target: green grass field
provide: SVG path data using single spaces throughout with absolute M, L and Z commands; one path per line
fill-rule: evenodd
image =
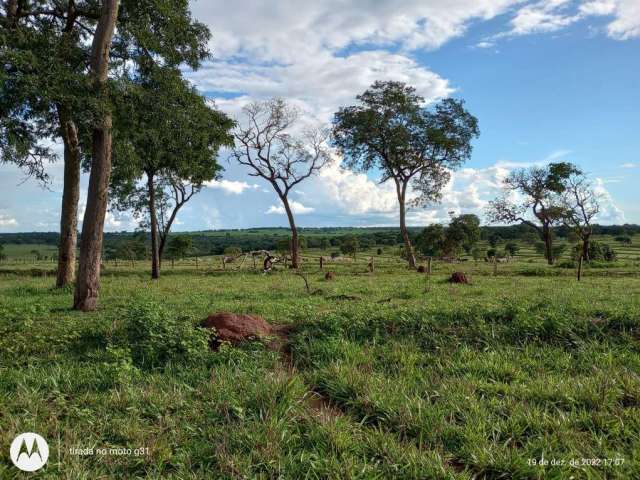
M 99 312 L 84 314 L 70 310 L 72 290 L 54 290 L 45 261 L 38 265 L 37 277 L 10 265 L 0 269 L 0 444 L 7 446 L 18 432 L 35 431 L 47 438 L 52 452 L 47 466 L 36 475 L 17 474 L 3 446 L 0 455 L 0 478 L 266 478 L 382 478 L 640 478 L 640 276 L 636 250 L 607 268 L 586 268 L 583 280 L 577 283 L 573 269 L 548 267 L 536 257 L 526 256 L 499 266 L 496 276 L 490 263 L 469 261 L 458 264 L 434 263 L 432 276 L 408 272 L 389 247 L 382 256 L 375 256 L 375 273 L 367 272 L 368 254 L 329 263 L 326 268 L 338 273 L 335 281 L 325 281 L 317 265 L 318 253 L 306 252 L 304 267 L 311 289 L 306 292 L 303 279 L 284 269 L 265 275 L 252 270 L 251 260 L 222 269 L 219 258 L 190 259 L 172 266 L 166 262 L 160 281 L 149 281 L 146 262 L 105 264 Z M 195 325 L 210 313 L 221 310 L 262 315 L 271 324 L 292 325 L 288 348 L 283 352 L 259 342 L 211 351 Z M 465 270 L 472 277 L 472 285 L 452 285 L 445 281 L 452 270 Z M 79 455 L 73 448 L 93 449 L 93 454 Z

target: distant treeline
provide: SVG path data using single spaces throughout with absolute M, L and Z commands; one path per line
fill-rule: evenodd
M 253 228 L 240 230 L 225 230 L 173 233 L 173 236 L 183 235 L 192 238 L 192 255 L 222 254 L 228 247 L 238 247 L 243 251 L 262 250 L 274 250 L 278 248 L 278 241 L 288 237 L 290 231 L 286 228 Z M 301 228 L 300 233 L 307 248 L 326 248 L 339 247 L 345 236 L 357 236 L 361 250 L 378 245 L 392 246 L 401 244 L 402 240 L 399 229 L 390 227 L 329 227 L 325 228 Z M 0 244 L 36 244 L 57 246 L 59 238 L 58 232 L 26 232 L 22 233 L 0 233 Z M 147 243 L 149 240 L 147 232 L 105 232 L 104 249 L 107 257 L 118 256 L 124 245 L 134 241 Z M 531 236 L 532 228 L 524 225 L 512 226 L 481 226 L 481 237 L 484 241 L 494 236 L 504 240 L 524 240 Z M 624 225 L 595 225 L 593 234 L 598 235 L 629 235 L 640 234 L 640 225 L 626 224 Z M 553 232 L 559 237 L 565 237 L 570 233 L 567 227 L 556 227 Z M 410 227 L 410 233 L 414 238 L 419 234 L 423 227 Z

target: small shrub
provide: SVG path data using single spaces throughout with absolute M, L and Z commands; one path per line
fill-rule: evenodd
M 208 350 L 209 335 L 205 330 L 195 327 L 188 317 L 176 317 L 172 315 L 162 306 L 153 302 L 144 302 L 132 306 L 123 315 L 124 324 L 121 330 L 117 332 L 110 348 L 112 352 L 117 352 L 121 355 L 123 351 L 130 350 L 133 364 L 137 367 L 144 368 L 160 368 L 171 362 L 187 362 L 195 359 Z

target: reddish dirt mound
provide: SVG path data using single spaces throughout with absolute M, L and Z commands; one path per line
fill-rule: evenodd
M 426 273 L 426 267 L 424 265 L 420 265 L 419 267 L 418 265 L 417 272 L 420 273 Z
M 453 272 L 449 280 L 449 282 L 453 283 L 468 284 L 469 280 L 466 276 L 464 272 Z
M 336 275 L 334 272 L 330 271 L 325 274 L 325 280 L 331 280 L 335 279 Z
M 226 312 L 220 312 L 209 316 L 202 324 L 203 328 L 215 329 L 215 339 L 214 346 L 223 341 L 227 341 L 236 344 L 243 341 L 252 340 L 262 337 L 271 335 L 273 331 L 272 327 L 262 318 L 258 316 L 241 314 L 238 315 Z

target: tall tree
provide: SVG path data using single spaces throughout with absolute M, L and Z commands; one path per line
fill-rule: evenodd
M 317 172 L 329 161 L 330 157 L 325 145 L 328 134 L 322 128 L 308 129 L 301 135 L 296 135 L 291 131 L 297 127 L 296 123 L 299 119 L 299 112 L 294 108 L 286 104 L 284 100 L 278 98 L 265 101 L 251 103 L 243 109 L 244 121 L 235 131 L 236 146 L 232 156 L 240 164 L 250 168 L 249 175 L 263 178 L 272 185 L 285 210 L 291 230 L 290 248 L 293 268 L 299 268 L 299 240 L 293 212 L 289 199 L 289 195 L 293 188 Z
M 357 97 L 358 105 L 341 108 L 335 115 L 333 132 L 335 144 L 344 156 L 348 167 L 362 171 L 378 169 L 382 172 L 381 183 L 392 180 L 395 185 L 399 208 L 401 234 L 405 244 L 406 255 L 411 269 L 416 267 L 415 255 L 406 223 L 406 213 L 410 184 L 418 195 L 412 202 L 415 206 L 424 206 L 440 200 L 443 188 L 450 179 L 449 170 L 463 164 L 472 154 L 471 140 L 479 135 L 477 119 L 465 109 L 462 100 L 446 99 L 439 102 L 431 109 L 425 108 L 425 99 L 417 94 L 416 89 L 401 82 L 389 81 L 384 82 L 378 81 L 362 94 Z
M 74 308 L 83 311 L 96 309 L 100 278 L 101 257 L 104 223 L 108 198 L 108 187 L 111 168 L 112 130 L 112 115 L 109 106 L 105 107 L 94 123 L 92 134 L 92 152 L 88 191 L 81 238 L 79 268 L 74 297 Z M 107 83 L 111 41 L 116 25 L 119 4 L 118 0 L 105 0 L 93 38 L 89 73 L 92 80 L 96 98 L 107 100 Z
M 142 219 L 141 226 L 149 228 L 151 234 L 152 278 L 159 278 L 162 255 L 168 235 L 179 210 L 201 189 L 204 182 L 217 178 L 221 169 L 217 161 L 217 154 L 220 146 L 232 146 L 233 139 L 230 133 L 233 123 L 226 115 L 210 107 L 202 96 L 182 78 L 179 69 L 151 67 L 139 70 L 136 76 L 123 83 L 117 110 L 114 174 L 111 182 L 114 193 L 114 206 L 119 209 L 132 209 L 137 217 Z
M 208 56 L 207 45 L 210 35 L 207 26 L 192 20 L 187 0 L 124 0 L 120 1 L 66 0 L 7 0 L 0 3 L 0 49 L 3 89 L 0 93 L 0 128 L 7 141 L 0 141 L 2 160 L 14 161 L 27 172 L 45 179 L 44 162 L 55 157 L 37 142 L 49 136 L 62 138 L 65 149 L 65 177 L 61 218 L 61 235 L 58 284 L 68 283 L 73 276 L 79 183 L 80 155 L 93 158 L 90 163 L 94 181 L 90 181 L 86 218 L 94 226 L 86 227 L 89 238 L 85 243 L 87 254 L 79 272 L 85 277 L 76 286 L 76 308 L 87 309 L 95 308 L 95 301 L 83 299 L 95 296 L 99 285 L 100 248 L 106 203 L 105 186 L 108 181 L 111 148 L 109 120 L 111 99 L 108 91 L 107 71 L 117 74 L 127 67 L 132 59 L 144 55 L 165 65 L 175 65 L 184 62 L 195 69 Z
M 590 259 L 590 241 L 593 231 L 593 222 L 600 210 L 601 195 L 597 191 L 584 173 L 576 169 L 574 173 L 567 178 L 561 201 L 561 205 L 563 210 L 562 220 L 564 224 L 575 232 L 582 242 L 582 257 L 587 263 Z
M 1 63 L 4 68 L 3 88 L 0 98 L 9 140 L 13 148 L 5 150 L 12 153 L 3 159 L 15 163 L 29 174 L 46 183 L 45 161 L 57 159 L 50 149 L 39 145 L 39 141 L 52 137 L 62 139 L 64 151 L 64 178 L 58 263 L 57 286 L 64 286 L 73 280 L 75 259 L 81 154 L 78 117 L 87 111 L 87 80 L 85 72 L 88 62 L 89 51 L 87 44 L 96 16 L 95 6 L 71 0 L 67 2 L 37 2 L 33 1 L 5 2 L 3 23 L 6 28 L 2 37 L 8 33 L 9 39 L 2 38 Z
M 544 254 L 549 265 L 554 265 L 553 234 L 552 227 L 562 222 L 564 214 L 562 202 L 562 194 L 566 191 L 567 180 L 580 171 L 570 162 L 552 163 L 543 167 L 532 167 L 528 169 L 517 169 L 510 173 L 503 181 L 504 194 L 495 200 L 490 202 L 487 211 L 487 215 L 491 221 L 501 223 L 519 223 L 529 225 L 537 231 L 544 245 Z

